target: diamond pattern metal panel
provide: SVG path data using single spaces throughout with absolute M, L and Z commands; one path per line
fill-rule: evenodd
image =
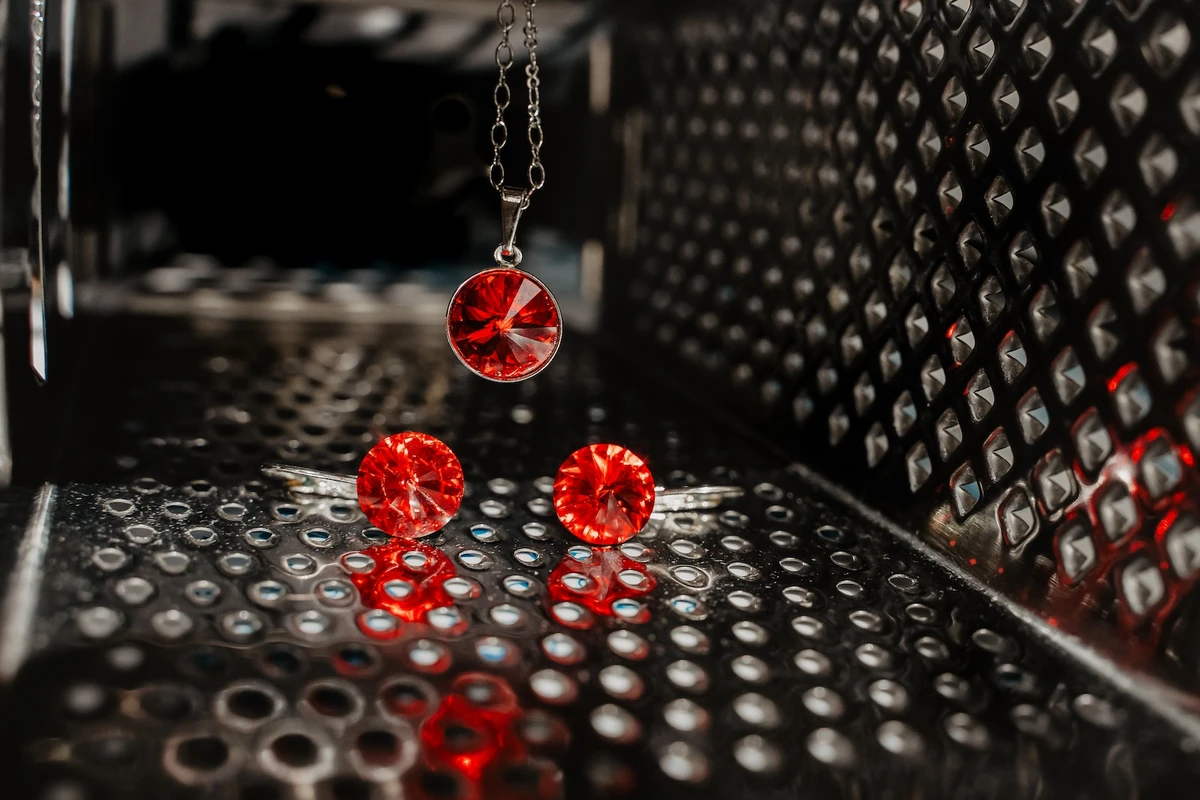
M 1190 558 L 1165 547 L 1176 518 L 1194 513 L 1197 434 L 1197 266 L 1200 262 L 1200 165 L 1189 156 L 1200 142 L 1200 14 L 1187 3 L 984 0 L 864 2 L 747 3 L 736 9 L 687 13 L 654 33 L 657 50 L 641 61 L 645 126 L 636 245 L 615 281 L 637 333 L 714 384 L 805 460 L 850 487 L 870 486 L 871 503 L 925 535 L 960 565 L 1048 616 L 1087 618 L 1075 632 L 1155 648 L 1195 581 Z

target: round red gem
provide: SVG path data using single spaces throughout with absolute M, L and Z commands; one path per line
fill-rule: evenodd
M 594 444 L 576 451 L 560 467 L 554 484 L 553 501 L 558 516 L 569 532 L 591 544 L 612 545 L 624 542 L 639 532 L 649 519 L 655 503 L 655 486 L 650 471 L 642 460 L 626 448 L 611 444 Z
M 535 374 L 550 362 L 559 346 L 562 328 L 558 306 L 548 289 L 534 277 L 520 270 L 511 268 L 494 268 L 476 274 L 461 285 L 451 300 L 447 316 L 447 334 L 452 348 L 463 364 L 482 377 L 503 382 L 522 380 Z
M 402 432 L 384 438 L 367 453 L 358 469 L 357 490 L 360 506 L 372 524 L 390 535 L 407 538 L 422 537 L 439 531 L 459 509 L 464 491 L 464 478 L 460 463 L 448 446 L 433 436 L 415 432 Z

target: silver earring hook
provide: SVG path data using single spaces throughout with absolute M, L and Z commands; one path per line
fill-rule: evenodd
M 356 476 L 327 472 L 306 467 L 272 463 L 261 466 L 261 472 L 268 477 L 284 481 L 290 491 L 300 494 L 313 495 L 350 500 L 357 500 L 357 480 Z M 741 487 L 703 485 L 692 487 L 672 488 L 656 487 L 655 512 L 673 512 L 711 509 L 718 507 L 722 502 L 743 497 L 744 491 Z

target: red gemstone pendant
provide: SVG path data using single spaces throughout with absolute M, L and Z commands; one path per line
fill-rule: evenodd
M 569 532 L 589 543 L 599 545 L 614 545 L 625 541 L 638 533 L 648 521 L 655 504 L 655 486 L 650 471 L 642 460 L 626 448 L 611 444 L 594 444 L 576 451 L 561 465 L 554 484 L 553 501 L 558 516 Z
M 462 363 L 478 375 L 494 381 L 509 382 L 526 379 L 543 369 L 553 358 L 560 344 L 562 328 L 558 305 L 551 293 L 539 280 L 521 270 L 505 266 L 481 271 L 463 283 L 452 298 L 447 315 L 447 335 L 453 350 Z
M 367 453 L 360 465 L 357 478 L 357 490 L 360 506 L 372 524 L 392 536 L 414 538 L 430 535 L 441 529 L 459 509 L 464 491 L 464 478 L 460 462 L 448 446 L 433 436 L 416 432 L 402 432 L 384 438 Z

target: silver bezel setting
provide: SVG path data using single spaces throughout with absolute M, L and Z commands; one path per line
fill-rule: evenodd
M 500 262 L 500 253 L 502 246 L 497 248 L 497 265 L 476 273 L 462 282 L 452 295 L 447 307 L 445 318 L 445 327 L 447 339 L 452 351 L 461 363 L 473 374 L 491 382 L 505 384 L 517 383 L 535 376 L 546 368 L 554 359 L 562 343 L 564 325 L 561 307 L 553 293 L 540 279 L 526 271 Z M 546 293 L 554 307 L 559 323 L 559 331 L 549 357 L 540 365 L 531 371 L 518 377 L 508 379 L 491 377 L 480 372 L 470 365 L 455 344 L 450 332 L 450 311 L 459 295 L 467 284 L 485 274 L 494 271 L 513 271 L 532 281 Z M 514 264 L 520 264 L 521 254 L 519 248 L 513 247 Z

